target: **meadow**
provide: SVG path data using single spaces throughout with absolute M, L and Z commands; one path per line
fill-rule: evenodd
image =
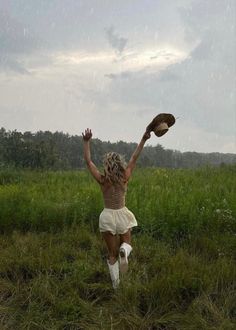
M 164 169 L 158 168 L 136 169 L 129 185 L 127 196 L 127 206 L 136 216 L 139 226 L 133 230 L 133 251 L 130 257 L 130 268 L 128 273 L 122 277 L 119 289 L 114 292 L 111 285 L 106 262 L 106 249 L 98 230 L 98 218 L 103 206 L 100 188 L 86 170 L 70 171 L 38 171 L 7 169 L 0 171 L 0 329 L 124 329 L 197 330 L 236 329 L 236 166 L 222 166 L 193 169 Z

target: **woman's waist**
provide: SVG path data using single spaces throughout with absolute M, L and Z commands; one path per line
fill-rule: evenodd
M 110 209 L 120 209 L 124 207 L 125 207 L 125 197 L 117 199 L 104 198 L 104 207 Z
M 104 206 L 103 212 L 104 211 L 115 211 L 113 212 L 117 211 L 118 213 L 118 211 L 127 210 L 127 208 L 128 207 L 124 206 L 120 208 L 111 208 Z

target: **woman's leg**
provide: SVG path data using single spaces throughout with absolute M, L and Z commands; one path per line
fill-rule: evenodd
M 119 250 L 117 235 L 113 235 L 112 233 L 108 232 L 102 232 L 102 236 L 106 243 L 108 251 L 109 258 L 109 262 L 112 266 L 116 261 L 119 253 L 118 248 Z
M 118 243 L 117 236 L 109 232 L 103 232 L 102 235 L 106 243 L 108 251 L 109 257 L 107 261 L 108 266 L 112 282 L 113 288 L 116 289 L 118 288 L 120 280 L 119 279 L 119 264 L 117 259 L 118 255 Z
M 131 244 L 131 227 L 126 233 L 118 235 L 120 236 L 120 245 L 125 242 L 125 243 L 130 244 Z
M 130 244 L 131 242 L 131 229 L 129 229 L 126 233 L 122 234 L 120 234 L 120 247 L 119 251 L 120 269 L 121 273 L 123 273 L 127 272 L 128 268 L 128 259 L 129 255 L 132 250 L 132 248 Z

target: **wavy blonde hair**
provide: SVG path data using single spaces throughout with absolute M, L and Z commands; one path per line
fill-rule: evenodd
M 125 160 L 123 156 L 115 152 L 109 152 L 104 155 L 103 159 L 104 173 L 105 179 L 106 179 L 111 183 L 121 183 L 124 178 L 124 174 L 126 166 L 126 164 Z

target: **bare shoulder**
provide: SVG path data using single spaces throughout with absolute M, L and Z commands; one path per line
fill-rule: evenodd
M 100 181 L 99 182 L 100 186 L 105 186 L 106 184 L 105 176 L 102 174 L 101 173 Z

